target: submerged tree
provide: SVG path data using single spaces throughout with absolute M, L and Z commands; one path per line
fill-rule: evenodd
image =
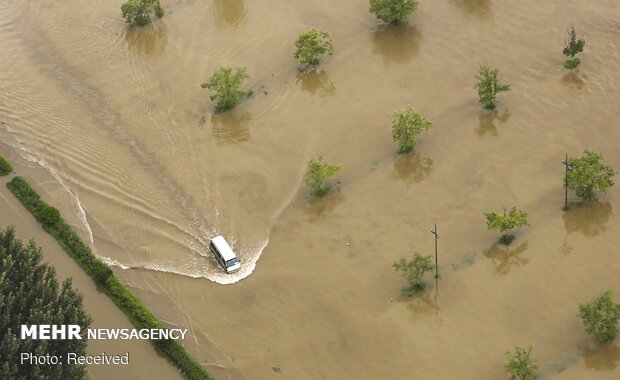
M 531 356 L 532 348 L 530 345 L 528 348 L 515 347 L 514 352 L 509 351 L 505 353 L 509 362 L 505 366 L 506 370 L 509 372 L 511 380 L 534 380 L 538 378 L 537 365 Z
M 40 356 L 48 355 L 66 359 L 68 353 L 75 353 L 78 357 L 86 355 L 87 339 L 69 339 L 60 341 L 27 339 L 20 339 L 21 325 L 79 325 L 84 332 L 92 323 L 82 304 L 82 296 L 74 289 L 70 279 L 59 284 L 53 267 L 41 262 L 42 258 L 41 250 L 32 240 L 27 246 L 15 237 L 13 226 L 4 229 L 0 228 L 0 379 L 81 379 L 86 377 L 86 366 L 68 363 L 63 360 L 54 365 L 27 360 L 22 363 L 21 358 L 22 353 Z
M 154 13 L 156 17 L 161 18 L 164 14 L 163 8 L 161 7 L 160 0 L 129 0 L 121 6 L 122 15 L 130 25 L 139 26 L 144 26 L 150 22 L 151 14 Z
M 334 165 L 324 162 L 322 155 L 310 160 L 307 165 L 307 169 L 304 178 L 304 183 L 311 188 L 314 196 L 320 197 L 326 195 L 329 191 L 330 188 L 324 185 L 325 180 L 333 176 L 339 172 L 341 168 L 339 165 Z
M 577 38 L 577 35 L 574 26 L 570 26 L 572 27 L 568 31 L 568 35 L 565 41 L 565 46 L 563 50 L 563 54 L 569 58 L 564 62 L 564 67 L 568 69 L 573 69 L 577 67 L 580 63 L 580 59 L 574 56 L 583 51 L 585 44 L 585 40 L 582 38 Z
M 406 107 L 395 111 L 388 115 L 389 117 L 393 117 L 392 128 L 392 134 L 394 141 L 399 142 L 399 153 L 403 153 L 412 149 L 416 142 L 417 135 L 431 128 L 432 127 L 432 123 L 428 121 L 418 113 L 411 107 Z
M 585 304 L 580 304 L 579 309 L 579 315 L 583 321 L 587 333 L 594 336 L 599 342 L 603 343 L 612 341 L 617 336 L 617 324 L 620 317 L 620 304 L 616 304 L 612 298 L 612 291 L 608 290 L 590 302 Z
M 387 23 L 395 25 L 399 24 L 412 12 L 416 10 L 419 4 L 419 0 L 370 0 L 370 6 L 369 11 L 377 16 L 376 17 Z
M 312 66 L 317 66 L 324 55 L 328 54 L 329 55 L 333 54 L 334 50 L 332 40 L 329 33 L 312 29 L 301 33 L 295 43 L 297 49 L 294 56 L 300 64 L 306 64 Z
M 217 101 L 216 108 L 216 112 L 220 112 L 228 110 L 236 106 L 241 98 L 250 96 L 254 93 L 251 91 L 241 91 L 240 86 L 243 81 L 249 78 L 245 68 L 220 67 L 206 82 L 201 84 L 201 88 L 206 88 L 215 93 L 209 97 L 213 101 Z
M 487 220 L 487 226 L 489 230 L 499 230 L 502 234 L 499 241 L 502 244 L 507 245 L 511 243 L 515 236 L 508 232 L 517 227 L 529 224 L 527 219 L 528 215 L 526 212 L 518 210 L 516 206 L 512 206 L 510 210 L 504 209 L 502 214 L 494 212 L 487 212 L 483 213 Z
M 481 103 L 485 109 L 494 109 L 496 105 L 496 99 L 497 93 L 511 90 L 510 89 L 510 85 L 500 83 L 497 69 L 492 70 L 487 66 L 481 66 L 479 72 L 475 77 L 478 81 L 474 88 L 477 89 L 479 97 L 479 103 Z
M 603 157 L 601 153 L 593 152 L 585 150 L 583 157 L 571 158 L 567 161 L 569 166 L 568 176 L 565 180 L 569 189 L 573 190 L 578 196 L 586 200 L 593 200 L 595 197 L 594 189 L 605 193 L 607 189 L 614 185 L 613 176 L 618 173 L 611 167 L 600 162 Z
M 407 288 L 402 289 L 403 293 L 411 295 L 413 293 L 424 288 L 425 284 L 423 277 L 426 272 L 432 272 L 435 268 L 430 255 L 424 256 L 417 252 L 415 252 L 410 260 L 402 258 L 400 260 L 393 263 L 395 270 L 402 273 L 403 277 L 405 277 L 409 285 Z

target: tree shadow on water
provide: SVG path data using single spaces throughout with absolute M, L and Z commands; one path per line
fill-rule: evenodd
M 453 4 L 463 11 L 465 14 L 475 16 L 481 18 L 487 18 L 492 16 L 491 5 L 491 0 L 451 0 L 452 5 Z
M 307 215 L 310 222 L 318 221 L 322 219 L 332 212 L 337 206 L 344 202 L 345 198 L 340 189 L 334 189 L 324 196 L 312 199 L 307 207 L 302 211 Z
M 504 275 L 508 274 L 513 266 L 521 266 L 529 263 L 530 259 L 521 256 L 528 248 L 528 243 L 527 241 L 515 248 L 510 248 L 496 243 L 489 249 L 483 252 L 486 257 L 491 259 L 495 265 L 495 273 L 499 275 Z
M 373 34 L 373 53 L 382 56 L 385 63 L 405 63 L 409 61 L 417 55 L 422 38 L 416 27 L 405 23 L 397 26 L 389 25 L 381 25 Z
M 394 162 L 394 167 L 393 176 L 398 180 L 404 181 L 405 183 L 410 184 L 414 182 L 418 183 L 426 179 L 433 169 L 433 161 L 429 158 L 423 158 L 418 154 L 411 152 L 406 154 L 398 155 Z
M 567 256 L 573 251 L 573 249 L 568 243 L 568 241 L 567 236 L 565 236 L 562 244 L 558 249 L 558 253 L 559 251 L 562 255 Z
M 580 349 L 583 356 L 586 367 L 597 371 L 610 371 L 616 369 L 617 365 L 620 360 L 620 347 L 614 344 L 609 343 L 603 344 L 595 348 L 582 348 Z
M 335 91 L 335 87 L 333 83 L 329 79 L 325 71 L 313 69 L 303 74 L 298 76 L 296 81 L 300 86 L 301 89 L 309 93 L 313 96 L 318 94 L 321 98 L 323 96 L 332 95 Z
M 413 320 L 417 320 L 429 317 L 439 317 L 441 310 L 438 303 L 438 282 L 434 280 L 434 284 L 428 284 L 424 290 L 421 290 L 409 296 L 403 296 L 402 300 L 407 303 L 407 309 L 411 312 Z
M 490 135 L 495 136 L 498 134 L 496 124 L 495 126 L 495 121 L 499 121 L 500 123 L 504 123 L 508 121 L 510 117 L 510 112 L 506 109 L 500 114 L 497 110 L 487 111 L 481 112 L 479 116 L 479 126 L 474 130 L 480 137 L 488 133 Z
M 213 0 L 212 7 L 214 8 L 212 13 L 214 16 L 214 23 L 216 27 L 231 27 L 239 25 L 245 20 L 247 12 L 247 8 L 245 4 L 245 0 Z
M 570 209 L 563 213 L 564 224 L 566 232 L 571 235 L 574 232 L 580 232 L 586 237 L 590 238 L 606 231 L 606 224 L 613 213 L 611 203 L 607 202 L 603 203 L 597 200 L 570 205 Z
M 166 26 L 164 23 L 156 21 L 142 28 L 134 28 L 128 29 L 125 33 L 125 39 L 129 50 L 141 55 L 148 56 L 158 54 L 164 51 L 166 47 L 168 38 L 168 31 Z
M 249 113 L 233 110 L 217 114 L 211 115 L 211 130 L 218 143 L 240 143 L 249 140 L 251 136 L 248 127 L 249 122 L 251 118 Z
M 578 70 L 572 70 L 572 71 L 564 75 L 561 80 L 561 83 L 569 88 L 578 90 L 582 89 L 585 85 L 585 81 L 580 77 Z

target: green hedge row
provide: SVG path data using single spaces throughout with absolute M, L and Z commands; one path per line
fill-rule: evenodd
M 128 317 L 136 328 L 156 329 L 165 328 L 164 324 L 155 317 L 128 288 L 121 283 L 109 267 L 94 255 L 90 249 L 77 234 L 63 219 L 57 209 L 45 203 L 27 181 L 21 177 L 17 176 L 7 183 L 7 187 L 20 201 L 42 224 L 45 230 L 53 236 L 65 250 L 112 300 Z M 188 379 L 213 379 L 195 359 L 191 357 L 182 345 L 176 340 L 150 340 L 156 349 Z
M 10 174 L 13 170 L 13 169 L 10 163 L 1 155 L 0 156 L 0 176 L 4 176 Z

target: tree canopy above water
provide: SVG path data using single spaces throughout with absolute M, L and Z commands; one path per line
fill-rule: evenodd
M 307 169 L 303 179 L 305 184 L 312 189 L 313 195 L 320 197 L 326 195 L 329 191 L 330 188 L 324 185 L 325 180 L 337 174 L 341 168 L 339 165 L 325 163 L 322 154 L 316 158 L 309 160 L 307 165 Z
M 510 91 L 510 85 L 500 83 L 498 71 L 497 69 L 491 69 L 487 66 L 481 66 L 478 73 L 475 77 L 478 81 L 474 88 L 478 91 L 479 99 L 479 103 L 486 109 L 494 109 L 496 105 L 496 95 L 500 92 Z
M 395 25 L 401 23 L 412 12 L 416 10 L 419 4 L 419 0 L 370 0 L 370 6 L 369 11 L 377 16 L 376 17 L 387 23 Z
M 161 7 L 160 0 L 129 0 L 121 6 L 122 17 L 125 18 L 126 22 L 133 26 L 142 26 L 146 25 L 150 22 L 152 13 L 154 13 L 156 17 L 161 18 L 164 14 L 163 8 Z
M 432 123 L 427 120 L 423 117 L 411 107 L 407 107 L 396 110 L 387 116 L 393 117 L 392 128 L 392 134 L 394 141 L 399 142 L 399 153 L 404 153 L 412 149 L 416 142 L 417 135 L 428 130 L 432 127 Z
M 216 112 L 221 112 L 231 109 L 236 106 L 243 97 L 251 96 L 254 92 L 250 91 L 241 91 L 240 86 L 249 76 L 245 68 L 241 68 L 221 67 L 205 82 L 201 84 L 201 88 L 207 88 L 215 93 L 209 97 L 213 101 L 217 101 L 216 108 Z
M 597 190 L 605 193 L 608 189 L 614 185 L 613 176 L 618 173 L 610 166 L 602 164 L 603 154 L 586 150 L 585 149 L 583 157 L 571 158 L 568 161 L 569 169 L 566 181 L 568 188 L 574 191 L 580 197 L 588 201 L 593 200 L 596 196 L 594 191 Z
M 318 66 L 323 56 L 333 54 L 334 50 L 333 43 L 329 33 L 312 29 L 301 33 L 295 43 L 296 51 L 294 56 L 301 65 L 306 64 L 312 66 Z

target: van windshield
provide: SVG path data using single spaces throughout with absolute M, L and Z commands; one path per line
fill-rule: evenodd
M 226 266 L 227 267 L 231 267 L 239 263 L 238 259 L 237 258 L 233 258 L 233 259 L 228 260 L 225 262 Z

